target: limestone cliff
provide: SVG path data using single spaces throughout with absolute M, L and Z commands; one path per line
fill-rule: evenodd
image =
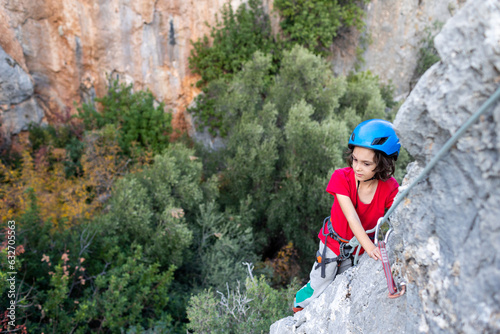
M 387 298 L 387 288 L 381 265 L 365 256 L 357 267 L 338 278 L 320 298 L 293 317 L 280 320 L 271 327 L 271 334 L 286 333 L 496 333 L 500 332 L 500 229 L 500 100 L 468 131 L 430 173 L 428 177 L 414 188 L 393 215 L 392 220 L 395 232 L 388 245 L 395 275 L 407 282 L 407 293 L 403 297 L 393 300 Z M 426 72 L 399 111 L 395 121 L 395 126 L 403 144 L 417 161 L 409 166 L 403 187 L 413 180 L 441 147 L 500 85 L 500 3 L 495 0 L 475 0 L 467 3 L 444 27 L 436 39 L 436 47 L 442 60 Z
M 176 122 L 199 91 L 192 85 L 199 79 L 190 73 L 187 60 L 191 50 L 190 40 L 196 40 L 210 32 L 205 22 L 212 25 L 223 4 L 230 1 L 234 9 L 246 0 L 133 0 L 92 1 L 88 0 L 49 0 L 43 1 L 21 0 L 0 0 L 0 48 L 18 65 L 19 81 L 27 83 L 26 78 L 30 79 L 33 93 L 20 104 L 14 100 L 2 100 L 0 114 L 4 124 L 4 132 L 17 133 L 31 121 L 40 122 L 43 109 L 48 119 L 65 111 L 75 112 L 74 101 L 78 104 L 106 93 L 107 75 L 117 75 L 125 82 L 133 82 L 137 89 L 149 88 L 158 100 L 166 103 L 166 109 L 173 110 Z M 370 70 L 387 82 L 392 79 L 399 95 L 408 91 L 408 83 L 414 70 L 419 49 L 419 43 L 425 36 L 424 30 L 436 21 L 445 22 L 461 4 L 462 0 L 431 1 L 399 0 L 381 1 L 373 0 L 366 7 L 367 36 L 372 40 L 366 47 L 363 57 L 366 61 L 361 70 Z M 332 62 L 337 73 L 347 73 L 352 70 L 356 60 L 357 36 L 332 48 Z M 270 15 L 274 33 L 279 31 L 278 19 L 272 9 L 273 0 L 263 0 L 264 6 Z M 0 71 L 0 82 L 10 81 L 12 76 L 6 77 Z M 5 59 L 0 57 L 1 68 L 11 65 Z
M 192 85 L 199 79 L 190 73 L 187 60 L 191 49 L 190 40 L 196 40 L 210 32 L 206 24 L 213 25 L 218 12 L 227 0 L 177 0 L 135 1 L 119 0 L 103 1 L 69 0 L 62 1 L 56 0 L 39 1 L 25 0 L 0 0 L 0 46 L 17 67 L 18 77 L 17 81 L 25 83 L 26 88 L 30 79 L 33 93 L 29 98 L 36 97 L 32 102 L 31 113 L 25 108 L 16 112 L 12 106 L 18 105 L 16 100 L 2 100 L 2 109 L 5 113 L 4 119 L 14 120 L 29 114 L 30 120 L 40 121 L 40 108 L 44 109 L 47 117 L 69 109 L 74 111 L 74 102 L 80 103 L 91 98 L 104 95 L 107 84 L 107 75 L 119 75 L 121 80 L 134 83 L 136 89 L 149 88 L 158 100 L 166 103 L 167 109 L 184 110 L 198 92 Z M 14 134 L 26 128 L 27 123 L 21 120 L 6 131 Z M 6 77 L 2 71 L 0 75 L 0 83 L 13 80 L 11 76 Z M 1 69 L 11 66 L 0 56 Z M 242 0 L 232 0 L 231 3 L 235 8 L 241 4 Z M 0 90 L 5 90 L 2 84 Z

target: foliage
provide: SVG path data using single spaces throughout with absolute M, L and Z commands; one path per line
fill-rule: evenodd
M 432 24 L 434 25 L 424 28 L 425 36 L 420 42 L 420 46 L 418 58 L 416 66 L 414 72 L 413 77 L 410 83 L 411 87 L 415 86 L 420 77 L 433 65 L 439 61 L 440 61 L 440 57 L 437 52 L 434 46 L 434 38 L 441 29 L 444 23 L 437 21 Z
M 249 0 L 247 4 L 241 4 L 235 13 L 229 3 L 224 5 L 221 11 L 222 17 L 222 21 L 217 21 L 215 26 L 211 28 L 211 43 L 207 35 L 192 44 L 193 49 L 189 58 L 189 66 L 193 73 L 201 75 L 201 79 L 197 84 L 199 87 L 223 76 L 229 77 L 240 70 L 244 62 L 250 59 L 253 53 L 258 50 L 265 53 L 275 50 L 276 46 L 273 42 L 269 18 L 263 9 L 261 1 L 255 0 Z
M 281 67 L 275 81 L 275 83 L 271 88 L 270 99 L 276 107 L 278 111 L 278 125 L 283 126 L 286 122 L 290 108 L 302 100 L 313 107 L 314 111 L 312 118 L 318 122 L 332 116 L 334 110 L 338 107 L 339 99 L 344 93 L 346 86 L 344 78 L 340 77 L 336 78 L 333 73 L 329 64 L 322 58 L 313 54 L 302 47 L 297 46 L 288 52 L 284 53 Z
M 145 255 L 141 246 L 133 244 L 131 248 L 131 254 L 122 253 L 120 246 L 113 249 L 116 265 L 105 274 L 97 277 L 95 281 L 96 291 L 92 298 L 85 299 L 80 305 L 75 314 L 75 321 L 82 321 L 88 319 L 98 319 L 100 326 L 107 328 L 113 333 L 134 324 L 144 324 L 149 327 L 154 324 L 154 319 L 167 322 L 171 321 L 170 316 L 163 311 L 168 302 L 168 290 L 173 277 L 174 265 L 162 273 L 159 269 L 159 263 L 151 263 Z
M 222 8 L 222 22 L 218 21 L 211 31 L 211 43 L 207 36 L 193 43 L 193 49 L 189 59 L 191 71 L 202 76 L 197 86 L 203 87 L 203 94 L 198 95 L 193 106 L 188 110 L 196 116 L 197 125 L 201 127 L 207 126 L 211 134 L 225 137 L 228 133 L 223 121 L 226 115 L 218 107 L 218 99 L 229 88 L 228 83 L 236 73 L 243 69 L 243 72 L 252 72 L 243 68 L 245 63 L 258 51 L 271 57 L 271 61 L 266 64 L 266 73 L 262 79 L 268 83 L 281 65 L 284 49 L 291 49 L 298 44 L 320 54 L 324 54 L 332 43 L 340 28 L 354 26 L 360 30 L 363 26 L 362 18 L 364 14 L 360 5 L 367 1 L 345 1 L 341 3 L 321 0 L 309 1 L 276 0 L 274 4 L 282 19 L 281 25 L 286 39 L 272 36 L 269 19 L 258 0 L 251 0 L 246 4 L 242 4 L 235 13 L 229 3 Z M 297 66 L 298 71 L 312 70 L 316 73 L 330 73 L 305 62 L 302 70 Z M 306 87 L 301 90 L 317 95 L 319 91 L 310 90 Z M 331 92 L 327 90 L 320 94 L 327 98 Z M 284 91 L 284 96 L 289 97 L 289 91 Z M 320 114 L 324 108 L 315 108 Z M 328 109 L 336 106 L 324 104 Z M 255 86 L 265 89 L 265 85 Z M 282 76 L 287 74 L 281 69 Z M 300 100 L 300 95 L 295 101 Z
M 285 289 L 278 290 L 270 287 L 263 276 L 258 278 L 248 277 L 244 287 L 240 286 L 239 281 L 234 289 L 230 289 L 228 285 L 226 294 L 220 292 L 214 293 L 210 288 L 192 297 L 187 311 L 190 322 L 188 327 L 196 333 L 267 333 L 271 324 L 279 319 L 288 315 L 292 306 L 294 293 L 299 288 L 295 281 Z
M 280 249 L 274 259 L 266 259 L 265 264 L 273 269 L 273 284 L 280 286 L 285 286 L 289 282 L 291 282 L 294 277 L 297 277 L 300 272 L 300 268 L 297 261 L 297 252 L 293 245 L 293 242 L 289 242 Z
M 376 118 L 383 119 L 387 118 L 385 111 L 386 105 L 381 93 L 380 85 L 378 77 L 368 72 L 351 73 L 347 78 L 347 90 L 340 100 L 339 117 L 343 119 L 347 122 L 350 131 L 354 130 L 355 126 L 364 120 Z
M 39 205 L 34 189 L 29 189 L 27 193 L 28 203 L 26 210 L 16 220 L 16 225 L 18 250 L 17 265 L 21 266 L 18 271 L 24 274 L 17 277 L 16 285 L 19 290 L 17 299 L 18 311 L 16 315 L 18 323 L 26 322 L 27 327 L 36 332 L 44 331 L 86 333 L 90 331 L 109 332 L 118 332 L 131 326 L 149 328 L 163 323 L 170 324 L 171 318 L 167 310 L 168 296 L 175 266 L 162 266 L 143 250 L 143 246 L 133 243 L 120 245 L 116 236 L 106 230 L 106 226 L 98 219 L 67 227 L 55 226 L 50 218 L 46 220 L 42 218 L 43 205 Z M 2 297 L 0 307 L 5 306 L 9 301 Z
M 201 285 L 210 287 L 221 288 L 227 278 L 231 277 L 233 281 L 237 281 L 246 277 L 245 270 L 240 266 L 234 265 L 245 261 L 250 262 L 257 260 L 254 250 L 252 229 L 250 223 L 252 213 L 247 206 L 243 205 L 240 214 L 236 215 L 226 214 L 220 213 L 214 202 L 200 205 L 199 214 L 196 219 L 196 223 L 201 227 L 197 231 L 197 235 L 195 244 L 198 263 L 201 267 Z
M 127 176 L 115 185 L 112 196 L 109 202 L 109 211 L 100 218 L 107 234 L 114 236 L 120 246 L 124 247 L 130 243 L 136 243 L 144 247 L 143 251 L 148 257 L 164 265 L 172 264 L 179 265 L 183 262 L 185 249 L 191 244 L 192 233 L 186 222 L 186 212 L 192 215 L 198 205 L 203 199 L 204 192 L 212 189 L 203 189 L 200 183 L 202 166 L 194 157 L 193 152 L 179 145 L 175 145 L 163 154 L 155 157 L 153 164 L 142 171 Z
M 361 30 L 364 26 L 362 19 L 365 14 L 360 5 L 369 2 L 365 0 L 359 1 L 351 0 L 343 1 L 313 0 L 275 0 L 274 5 L 279 12 L 282 20 L 280 24 L 286 39 L 288 45 L 292 45 L 299 44 L 316 53 L 326 55 L 335 38 L 338 34 L 340 29 L 344 27 L 354 27 Z
M 114 126 L 118 134 L 118 143 L 122 151 L 128 155 L 133 155 L 135 149 L 140 152 L 144 150 L 159 153 L 168 147 L 172 130 L 171 123 L 171 114 L 164 111 L 164 103 L 157 105 L 153 95 L 149 90 L 133 92 L 133 85 L 119 84 L 118 80 L 114 80 L 110 82 L 107 95 L 101 98 L 95 99 L 102 105 L 102 111 L 98 112 L 93 104 L 85 104 L 80 108 L 78 108 L 79 113 L 78 117 L 82 119 L 86 130 L 91 130 L 100 129 L 107 125 Z
M 0 186 L 2 206 L 0 208 L 0 215 L 4 220 L 23 214 L 29 206 L 29 193 L 25 190 L 32 189 L 35 194 L 44 204 L 40 209 L 40 214 L 43 220 L 51 219 L 55 226 L 69 226 L 85 219 L 90 219 L 101 206 L 104 200 L 109 194 L 114 179 L 127 169 L 127 161 L 119 156 L 120 151 L 115 140 L 108 138 L 101 132 L 95 132 L 87 135 L 82 142 L 86 142 L 85 149 L 80 161 L 82 168 L 82 176 L 68 178 L 65 172 L 66 150 L 49 146 L 44 150 L 40 149 L 33 158 L 27 149 L 22 154 L 22 162 L 20 168 L 16 169 L 0 164 L 0 172 L 5 176 Z
M 64 171 L 67 178 L 74 176 L 81 176 L 83 169 L 81 162 L 81 157 L 84 150 L 84 146 L 82 141 L 83 135 L 83 126 L 72 117 L 68 109 L 59 114 L 54 116 L 57 123 L 53 124 L 43 124 L 39 125 L 32 122 L 29 126 L 29 141 L 31 145 L 31 151 L 33 156 L 40 154 L 48 154 L 48 163 L 51 164 L 56 161 L 62 160 L 64 165 Z
M 276 70 L 277 62 L 280 57 L 281 49 L 279 42 L 274 39 L 271 33 L 269 17 L 265 12 L 260 1 L 256 0 L 251 0 L 246 4 L 242 4 L 235 13 L 229 3 L 223 6 L 222 12 L 222 22 L 218 22 L 211 30 L 211 44 L 207 36 L 193 43 L 193 49 L 189 58 L 190 69 L 196 74 L 200 75 L 201 79 L 196 85 L 203 88 L 203 94 L 198 95 L 195 101 L 195 105 L 188 110 L 196 116 L 197 124 L 202 127 L 207 126 L 212 135 L 219 133 L 223 136 L 227 135 L 227 130 L 224 126 L 222 120 L 224 116 L 215 104 L 218 98 L 227 88 L 227 83 L 233 75 L 239 72 L 256 51 L 272 54 L 273 60 L 266 69 L 266 75 L 264 80 L 269 81 Z M 255 86 L 265 88 L 264 84 L 255 82 Z M 247 69 L 246 73 L 252 75 L 253 69 Z

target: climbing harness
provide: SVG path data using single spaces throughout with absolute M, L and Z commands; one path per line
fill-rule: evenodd
M 354 249 L 348 245 L 349 241 L 341 237 L 335 232 L 331 223 L 330 217 L 326 217 L 323 223 L 323 226 L 321 231 L 325 239 L 324 245 L 322 254 L 318 249 L 316 257 L 318 264 L 316 265 L 315 270 L 321 267 L 321 277 L 324 278 L 326 277 L 326 265 L 333 262 L 337 262 L 337 267 L 339 267 L 344 260 L 348 259 L 351 255 Z M 332 238 L 339 243 L 339 255 L 334 258 L 326 258 L 327 242 L 328 237 Z M 323 231 L 326 222 L 329 233 L 325 234 Z
M 316 256 L 318 264 L 316 265 L 315 269 L 321 268 L 321 277 L 325 278 L 326 265 L 333 262 L 337 262 L 337 267 L 340 267 L 341 263 L 345 260 L 351 257 L 354 265 L 357 265 L 359 253 L 360 252 L 361 246 L 359 242 L 355 236 L 349 240 L 343 238 L 333 229 L 333 225 L 329 216 L 324 219 L 321 231 L 322 234 L 325 238 L 323 253 L 318 250 Z M 339 256 L 332 258 L 326 258 L 327 240 L 328 236 L 339 243 Z M 371 234 L 375 232 L 375 228 L 370 230 L 366 231 L 367 234 Z M 324 228 L 325 224 L 327 225 L 328 233 L 324 234 Z M 355 251 L 355 254 L 353 258 L 352 255 Z M 372 241 L 373 239 L 371 236 L 370 238 Z

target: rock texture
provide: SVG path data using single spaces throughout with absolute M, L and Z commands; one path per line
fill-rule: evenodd
M 403 256 L 406 262 L 405 275 L 410 283 L 409 297 L 419 302 L 408 309 L 408 316 L 415 322 L 423 316 L 422 327 L 428 326 L 432 332 L 462 332 L 471 333 L 500 331 L 500 219 L 500 100 L 494 108 L 485 114 L 458 142 L 456 146 L 434 169 L 426 181 L 415 190 L 408 204 L 399 212 L 400 229 L 404 239 Z M 442 146 L 500 85 L 500 2 L 492 0 L 478 0 L 469 2 L 443 29 L 434 42 L 442 60 L 426 73 L 399 112 L 395 124 L 402 138 L 403 144 L 421 166 L 425 165 Z
M 406 296 L 394 300 L 386 298 L 387 290 L 380 264 L 366 258 L 351 272 L 332 283 L 327 293 L 295 316 L 280 320 L 271 327 L 272 333 L 499 333 L 500 329 L 500 217 L 500 105 L 500 101 L 472 126 L 445 157 L 436 165 L 427 178 L 416 186 L 395 212 L 392 219 L 395 232 L 389 243 L 394 272 L 408 283 Z M 442 60 L 426 72 L 399 111 L 395 121 L 395 126 L 403 144 L 417 161 L 409 166 L 403 187 L 410 183 L 450 137 L 485 101 L 500 85 L 500 3 L 495 0 L 475 0 L 467 3 L 444 27 L 436 39 L 436 47 Z
M 9 134 L 16 133 L 27 129 L 27 125 L 31 122 L 38 123 L 42 120 L 43 112 L 33 97 L 34 87 L 31 77 L 24 70 L 18 62 L 8 55 L 0 45 L 0 114 L 2 126 L 3 137 L 7 137 Z
M 344 41 L 340 40 L 338 45 L 334 47 L 332 64 L 336 73 L 341 73 L 346 75 L 353 70 L 356 63 L 360 65 L 360 70 L 369 70 L 380 77 L 383 82 L 391 82 L 395 87 L 395 93 L 403 98 L 407 96 L 410 90 L 410 85 L 419 57 L 419 51 L 422 46 L 422 41 L 428 38 L 429 32 L 433 37 L 447 21 L 463 4 L 465 0 L 430 1 L 426 0 L 415 1 L 399 0 L 372 0 L 367 4 L 365 22 L 367 27 L 366 32 L 360 36 L 356 33 Z M 364 61 L 359 64 L 359 60 L 357 56 L 357 48 L 363 49 L 362 57 Z M 366 43 L 353 43 L 353 40 L 364 39 Z
M 228 0 L 178 0 L 134 1 L 122 0 L 100 1 L 76 0 L 49 0 L 43 1 L 21 0 L 0 0 L 0 46 L 33 80 L 36 103 L 44 109 L 48 117 L 70 109 L 74 112 L 74 104 L 105 94 L 109 75 L 118 76 L 124 81 L 133 83 L 137 89 L 149 88 L 159 101 L 165 102 L 168 110 L 183 111 L 199 91 L 191 85 L 199 79 L 190 73 L 187 60 L 191 49 L 190 40 L 196 40 L 210 32 L 205 23 L 214 25 L 216 14 Z M 241 4 L 243 0 L 231 0 L 234 9 Z M 10 80 L 0 71 L 0 81 Z M 39 111 L 37 107 L 35 113 L 30 117 L 37 120 Z M 26 125 L 21 122 L 17 127 L 22 129 Z M 21 114 L 9 119 L 25 117 Z M 19 78 L 19 82 L 25 82 L 26 78 Z

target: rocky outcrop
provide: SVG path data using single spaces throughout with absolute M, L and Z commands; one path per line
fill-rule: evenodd
M 0 115 L 2 127 L 2 136 L 7 137 L 11 134 L 15 134 L 27 129 L 30 122 L 39 123 L 42 119 L 43 115 L 43 111 L 38 105 L 33 96 L 34 88 L 31 77 L 27 74 L 19 63 L 7 54 L 0 45 Z
M 392 221 L 395 232 L 389 243 L 394 272 L 407 282 L 407 294 L 396 300 L 388 299 L 386 285 L 380 264 L 364 257 L 358 266 L 332 283 L 327 293 L 293 317 L 280 320 L 271 327 L 271 333 L 496 333 L 500 330 L 500 245 L 500 205 L 500 101 L 464 134 L 453 148 L 434 168 L 426 179 L 418 184 L 393 214 Z M 500 2 L 493 0 L 477 0 L 468 2 L 444 27 L 434 42 L 442 60 L 425 73 L 399 111 L 395 121 L 395 126 L 403 144 L 417 161 L 408 168 L 405 184 L 411 183 L 429 161 L 458 128 L 469 118 L 500 85 Z
M 369 70 L 373 73 L 378 75 L 382 81 L 387 83 L 391 82 L 395 86 L 395 94 L 405 98 L 411 89 L 410 84 L 420 56 L 419 51 L 422 46 L 422 42 L 438 33 L 440 29 L 458 10 L 466 0 L 429 1 L 425 0 L 416 1 L 400 0 L 372 0 L 366 6 L 366 31 L 361 35 L 355 32 L 346 39 L 339 39 L 332 49 L 333 53 L 332 65 L 336 73 L 346 75 L 358 65 L 361 70 Z M 358 49 L 364 50 L 361 54 L 362 62 L 358 54 Z

